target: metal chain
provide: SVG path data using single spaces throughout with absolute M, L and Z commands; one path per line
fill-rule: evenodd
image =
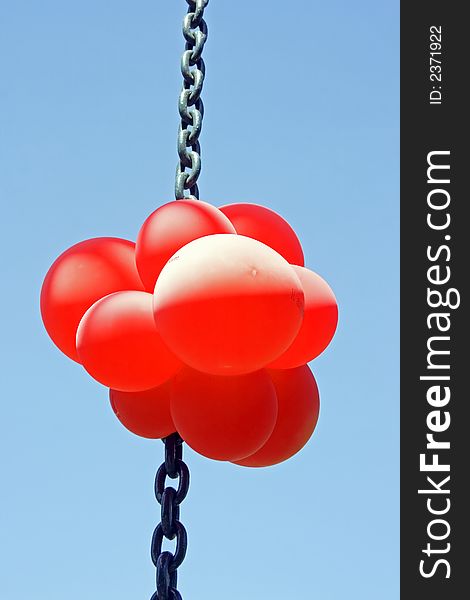
M 202 57 L 202 53 L 208 32 L 206 23 L 203 18 L 204 10 L 208 4 L 209 0 L 185 0 L 188 4 L 188 11 L 183 21 L 183 33 L 186 43 L 181 62 L 181 69 L 184 81 L 178 104 L 181 121 L 178 134 L 178 149 L 179 161 L 176 172 L 175 189 L 175 198 L 180 199 L 186 197 L 199 199 L 199 192 L 197 182 L 201 169 L 201 163 L 199 137 L 201 132 L 204 109 L 201 97 L 205 74 L 205 65 Z M 189 195 L 185 196 L 185 190 L 189 190 Z
M 186 41 L 185 48 L 181 61 L 181 70 L 183 77 L 183 87 L 179 98 L 178 107 L 181 120 L 178 135 L 178 148 L 179 162 L 177 166 L 175 185 L 175 198 L 180 199 L 185 197 L 198 199 L 199 193 L 197 182 L 201 169 L 200 147 L 199 138 L 202 128 L 204 108 L 201 96 L 205 74 L 205 66 L 202 55 L 208 32 L 203 16 L 209 0 L 187 0 L 188 10 L 183 22 L 183 34 Z M 163 439 L 165 446 L 165 460 L 158 469 L 155 480 L 155 494 L 157 502 L 161 505 L 161 521 L 154 530 L 151 543 L 151 559 L 156 568 L 156 592 L 152 595 L 151 600 L 182 600 L 181 594 L 177 590 L 177 570 L 185 558 L 187 547 L 187 533 L 180 520 L 180 505 L 187 495 L 190 479 L 189 469 L 182 459 L 182 440 L 179 434 L 175 433 Z M 174 553 L 162 550 L 163 538 L 170 540 L 176 539 L 176 549 Z M 177 489 L 171 486 L 165 486 L 167 477 L 179 480 Z M 189 190 L 189 195 L 185 195 L 185 190 Z
M 175 433 L 164 439 L 165 449 L 165 461 L 158 469 L 155 480 L 155 494 L 157 501 L 161 506 L 161 521 L 155 529 L 152 537 L 151 548 L 151 555 L 152 561 L 156 568 L 156 583 L 157 591 L 152 595 L 151 600 L 183 600 L 177 589 L 177 570 L 185 558 L 187 546 L 187 536 L 185 528 L 179 520 L 181 503 L 187 495 L 190 480 L 189 469 L 182 459 L 182 447 L 183 441 L 179 435 Z M 176 539 L 176 549 L 174 554 L 168 551 L 162 551 L 162 545 L 164 537 L 170 540 Z M 179 480 L 177 489 L 170 486 L 165 487 L 166 477 Z

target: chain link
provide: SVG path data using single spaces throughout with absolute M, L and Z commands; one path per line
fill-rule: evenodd
M 155 494 L 157 501 L 161 506 L 161 521 L 154 530 L 151 545 L 151 555 L 152 561 L 156 568 L 156 584 L 157 590 L 150 600 L 182 600 L 181 596 L 177 590 L 177 570 L 185 558 L 187 546 L 187 534 L 185 528 L 179 520 L 180 512 L 180 505 L 187 495 L 190 480 L 189 469 L 182 459 L 182 447 L 183 441 L 176 432 L 163 440 L 165 445 L 165 461 L 158 469 L 155 480 Z M 163 538 L 171 540 L 176 539 L 176 549 L 174 554 L 168 551 L 162 551 Z M 177 489 L 165 485 L 167 477 L 179 480 Z
M 204 108 L 201 96 L 205 74 L 205 66 L 202 55 L 208 32 L 206 23 L 203 18 L 204 10 L 208 4 L 209 0 L 185 0 L 188 4 L 188 11 L 183 21 L 183 35 L 186 41 L 185 48 L 181 61 L 181 70 L 183 78 L 183 87 L 179 98 L 178 107 L 181 120 L 179 128 L 177 145 L 179 158 L 176 172 L 175 189 L 175 198 L 180 199 L 186 197 L 199 199 L 199 191 L 197 182 L 201 169 L 201 163 L 199 138 L 202 127 Z M 189 195 L 185 196 L 185 190 L 189 190 Z

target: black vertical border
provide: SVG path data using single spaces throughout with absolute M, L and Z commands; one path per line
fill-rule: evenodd
M 428 0 L 401 2 L 401 132 L 401 244 L 400 253 L 401 275 L 401 528 L 401 600 L 463 599 L 470 596 L 470 538 L 469 533 L 470 489 L 470 351 L 468 341 L 470 334 L 467 308 L 470 271 L 470 208 L 470 138 L 469 133 L 470 111 L 470 64 L 470 23 L 464 19 L 465 3 Z M 426 256 L 428 246 L 436 249 L 447 243 L 451 252 L 450 262 L 445 261 L 446 251 L 442 252 L 439 264 L 452 270 L 448 286 L 459 289 L 462 304 L 456 310 L 439 308 L 451 314 L 449 356 L 442 356 L 442 362 L 450 362 L 450 370 L 435 373 L 450 375 L 451 399 L 443 411 L 448 410 L 451 418 L 450 428 L 435 438 L 451 442 L 450 450 L 439 451 L 439 462 L 450 462 L 450 473 L 421 473 L 419 466 L 419 454 L 426 452 L 427 415 L 433 409 L 425 399 L 430 382 L 419 381 L 420 376 L 427 374 L 427 342 L 432 332 L 426 324 L 427 315 L 434 310 L 427 306 L 427 269 L 434 264 Z M 431 188 L 426 176 L 428 152 L 450 149 L 450 184 L 443 186 L 451 195 L 450 213 L 451 223 L 447 231 L 433 231 L 427 225 L 427 195 Z M 444 507 L 447 496 L 451 503 L 449 512 L 441 517 L 450 524 L 450 534 L 445 540 L 435 541 L 429 538 L 427 528 L 433 517 L 427 510 L 427 496 L 418 494 L 418 489 L 431 488 L 426 479 L 427 474 L 439 482 L 450 474 L 449 495 L 434 494 L 435 508 Z M 442 28 L 442 83 L 430 81 L 430 28 L 434 25 Z M 426 560 L 424 569 L 429 573 L 441 557 L 450 564 L 450 578 L 445 564 L 439 564 L 433 577 L 425 578 L 420 573 L 420 560 Z M 441 84 L 442 104 L 429 105 L 429 91 Z M 451 546 L 449 552 L 428 557 L 423 552 L 429 541 L 435 549 Z M 437 536 L 445 533 L 445 525 L 436 525 L 432 530 Z

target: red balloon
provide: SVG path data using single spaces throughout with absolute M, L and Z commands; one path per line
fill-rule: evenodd
M 180 435 L 194 450 L 207 457 L 218 460 L 236 460 L 251 454 L 263 445 L 272 433 L 277 415 L 277 399 L 271 379 L 264 370 L 242 376 L 224 377 L 205 374 L 185 368 L 174 378 L 171 405 L 171 411 L 174 423 Z
M 292 368 L 305 364 L 319 355 L 328 346 L 334 335 L 338 320 L 338 308 L 335 296 L 327 283 L 317 273 L 302 267 L 292 266 L 301 282 L 304 291 L 305 299 L 304 319 L 298 335 L 286 352 L 270 364 L 268 368 L 281 369 Z
M 182 366 L 181 362 L 170 352 L 159 335 L 153 315 L 151 294 L 144 292 L 125 291 L 109 295 L 96 302 L 85 314 L 79 325 L 77 333 L 77 350 L 83 366 L 92 377 L 108 387 L 122 391 L 140 391 L 156 387 L 171 378 Z
M 156 210 L 147 218 L 139 232 L 136 244 L 136 262 L 141 277 L 148 291 L 153 292 L 158 275 L 170 257 L 183 246 L 193 240 L 210 234 L 235 233 L 235 229 L 227 217 L 215 207 L 200 200 L 182 199 L 167 203 Z
M 299 330 L 303 316 L 303 292 L 297 276 L 289 264 L 277 253 L 262 243 L 244 236 L 226 234 L 209 236 L 192 241 L 181 249 L 167 263 L 160 275 L 155 288 L 154 309 L 159 331 L 170 349 L 184 362 L 191 367 L 204 372 L 223 375 L 236 375 L 258 370 L 276 358 L 289 347 Z
M 230 220 L 234 226 L 237 233 L 260 241 L 274 249 L 286 259 L 289 263 L 304 266 L 304 258 L 302 248 L 299 240 L 293 229 L 288 222 L 275 212 L 261 205 L 244 203 L 226 205 L 219 208 Z
M 137 392 L 124 392 L 110 389 L 110 400 L 112 408 L 120 422 L 131 432 L 142 437 L 153 439 L 164 438 L 176 431 L 170 412 L 171 380 L 160 386 L 149 390 Z
M 74 245 L 58 257 L 47 273 L 42 288 L 40 301 L 42 318 L 46 329 L 53 342 L 70 358 L 79 362 L 76 346 L 76 332 L 80 321 L 87 309 L 104 296 L 117 291 L 126 290 L 144 290 L 135 265 L 135 244 L 127 240 L 116 238 L 103 237 L 87 240 Z
M 278 415 L 274 429 L 268 440 L 260 449 L 250 456 L 241 460 L 233 461 L 240 465 L 250 467 L 262 467 L 274 465 L 284 461 L 296 454 L 307 443 L 315 428 L 319 413 L 319 395 L 316 381 L 308 366 L 305 365 L 294 369 L 284 370 L 271 370 L 267 371 L 274 385 L 278 401 Z

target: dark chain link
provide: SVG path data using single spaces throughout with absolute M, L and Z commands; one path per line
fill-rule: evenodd
M 187 197 L 199 199 L 199 191 L 197 182 L 201 169 L 201 162 L 199 138 L 202 127 L 204 108 L 201 96 L 205 74 L 205 66 L 202 55 L 208 32 L 206 23 L 203 18 L 204 12 L 209 0 L 185 0 L 188 4 L 188 11 L 183 22 L 183 33 L 186 43 L 181 62 L 181 69 L 184 81 L 178 104 L 181 121 L 178 134 L 178 148 L 179 162 L 177 166 L 175 185 L 175 199 L 185 198 L 185 189 L 190 191 Z
M 177 590 L 177 570 L 185 558 L 187 546 L 187 536 L 185 528 L 179 520 L 181 503 L 185 498 L 188 492 L 190 477 L 188 468 L 182 459 L 182 447 L 183 441 L 176 432 L 163 440 L 165 445 L 165 461 L 158 469 L 155 480 L 155 495 L 158 502 L 161 506 L 161 521 L 154 531 L 151 544 L 151 555 L 152 561 L 156 568 L 156 583 L 157 591 L 152 595 L 151 600 L 182 600 L 181 596 Z M 176 549 L 174 554 L 168 551 L 161 551 L 164 537 L 170 540 L 176 539 Z M 170 486 L 165 487 L 167 477 L 179 480 L 177 489 Z

